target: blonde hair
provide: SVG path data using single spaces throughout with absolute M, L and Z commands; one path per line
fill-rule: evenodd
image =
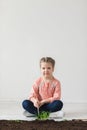
M 53 68 L 54 68 L 55 64 L 55 60 L 53 58 L 49 57 L 42 57 L 40 60 L 40 67 L 42 62 L 51 63 Z

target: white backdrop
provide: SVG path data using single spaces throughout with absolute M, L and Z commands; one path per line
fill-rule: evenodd
M 87 103 L 87 1 L 85 0 L 0 0 L 0 101 L 21 101 L 28 97 L 31 87 L 35 79 L 36 79 L 40 76 L 39 61 L 41 57 L 45 56 L 49 56 L 53 57 L 56 61 L 54 76 L 60 80 L 62 89 L 62 100 L 65 102 L 70 102 L 70 103 L 74 102 Z

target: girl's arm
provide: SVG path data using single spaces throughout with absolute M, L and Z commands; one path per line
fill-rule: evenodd
M 29 96 L 29 100 L 33 102 L 35 107 L 38 107 L 39 105 L 39 98 L 38 100 L 39 95 L 38 91 L 38 87 L 36 83 L 34 83 L 34 86 L 33 84 L 32 89 Z
M 60 82 L 57 82 L 55 85 L 55 89 L 52 97 L 45 99 L 40 102 L 40 105 L 44 105 L 42 104 L 53 102 L 55 100 L 60 100 L 61 96 L 61 87 Z

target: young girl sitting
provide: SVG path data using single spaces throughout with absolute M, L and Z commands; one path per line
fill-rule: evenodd
M 53 76 L 54 69 L 55 65 L 55 60 L 53 58 L 49 57 L 44 57 L 40 59 L 40 64 L 41 76 L 36 80 L 32 86 L 32 89 L 28 99 L 24 100 L 22 104 L 23 108 L 28 112 L 32 114 L 38 114 L 38 109 L 39 111 L 39 112 L 46 111 L 51 113 L 56 112 L 61 110 L 63 106 L 63 102 L 59 99 L 61 99 L 61 86 L 60 81 Z

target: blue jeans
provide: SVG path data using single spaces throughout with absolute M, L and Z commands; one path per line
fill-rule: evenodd
M 54 112 L 61 110 L 63 106 L 63 102 L 59 100 L 56 100 L 51 103 L 46 103 L 39 108 L 40 113 L 41 111 Z M 22 103 L 23 108 L 30 113 L 35 114 L 39 113 L 37 112 L 37 108 L 34 106 L 33 102 L 32 102 L 29 100 L 24 100 Z

